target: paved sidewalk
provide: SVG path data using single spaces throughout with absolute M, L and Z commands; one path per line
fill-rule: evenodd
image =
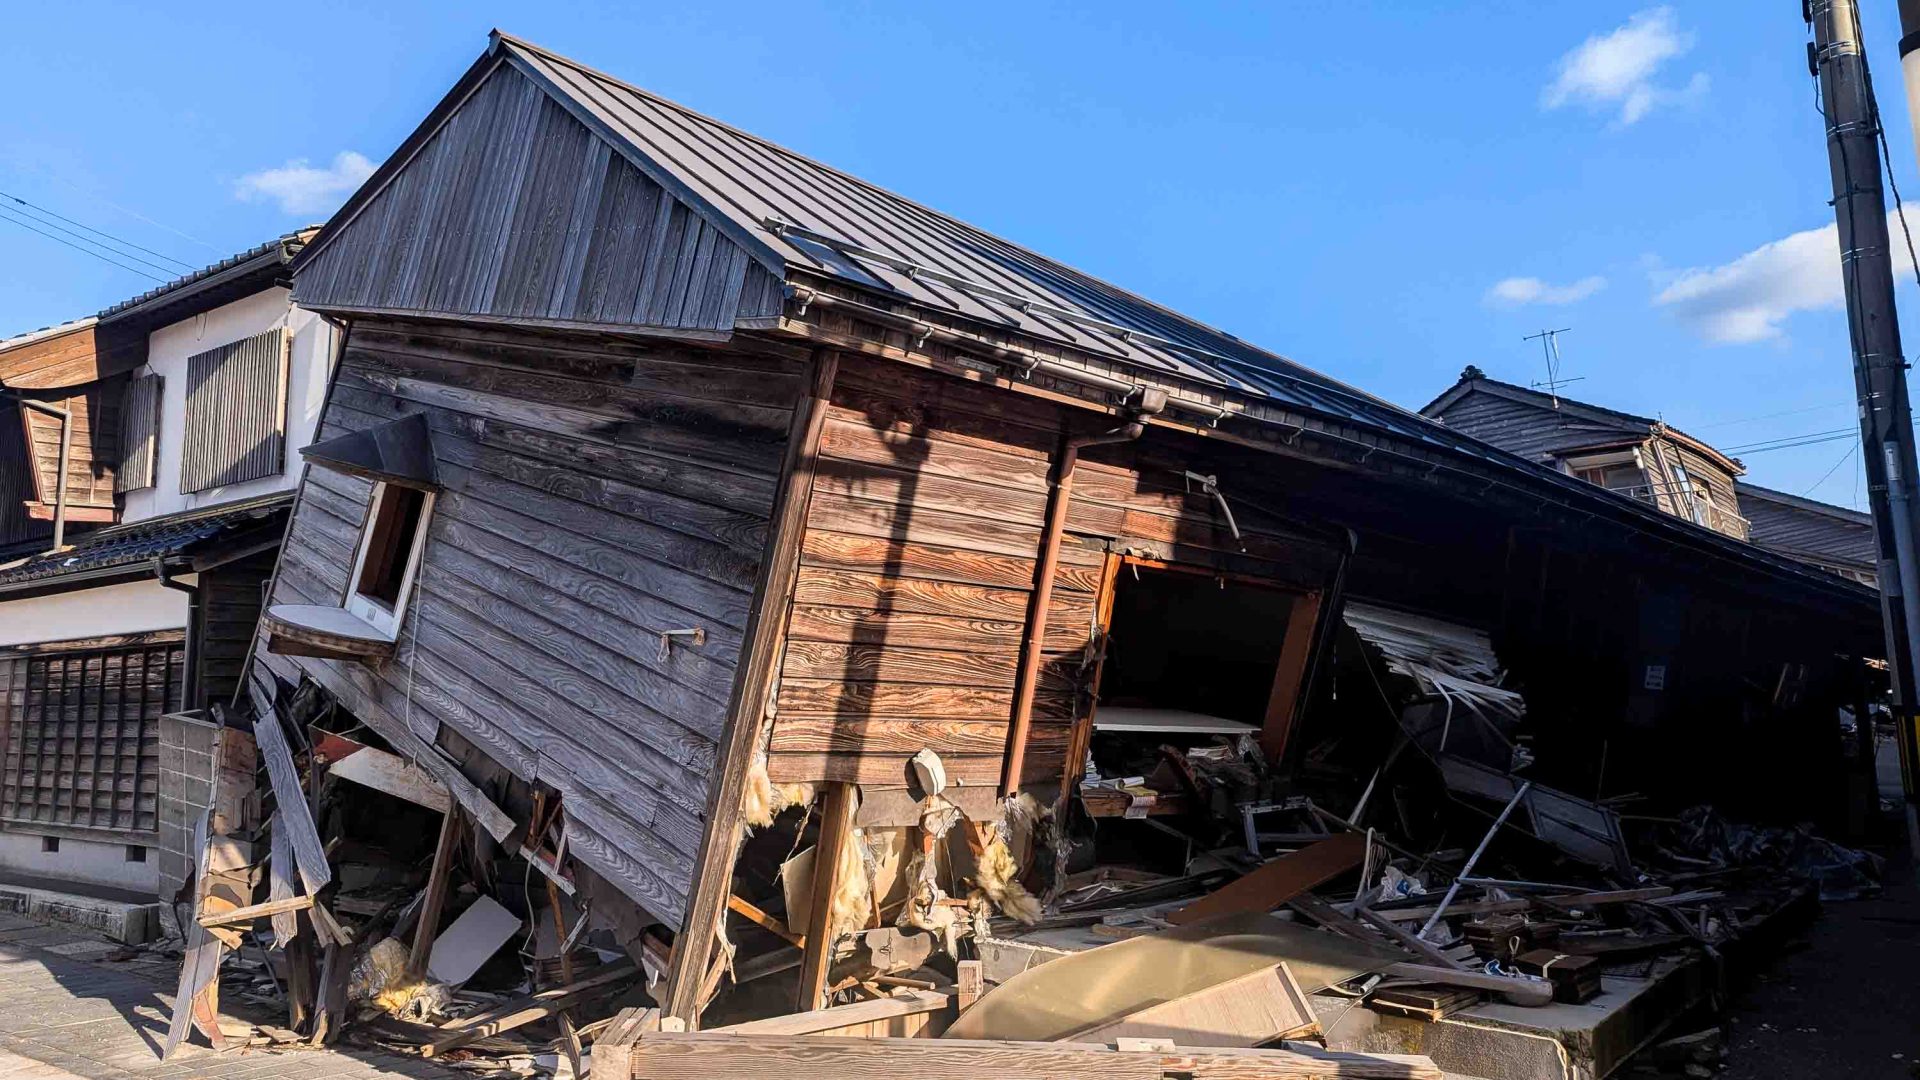
M 438 1080 L 469 1076 L 410 1059 L 349 1046 L 326 1050 L 249 1050 L 218 1053 L 202 1045 L 184 1046 L 171 1062 L 161 1063 L 157 1052 L 164 1043 L 173 987 L 154 981 L 165 971 L 153 968 L 153 979 L 96 960 L 116 950 L 112 945 L 78 931 L 48 926 L 12 915 L 0 914 L 0 1080 L 134 1080 L 229 1080 L 246 1077 L 262 1080 L 374 1080 L 381 1077 Z

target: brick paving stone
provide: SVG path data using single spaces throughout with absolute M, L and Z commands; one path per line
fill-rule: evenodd
M 261 1048 L 221 1053 L 190 1042 L 171 1062 L 161 1062 L 157 1054 L 165 1039 L 177 966 L 151 962 L 120 965 L 93 961 L 118 950 L 98 937 L 0 912 L 0 1080 L 468 1080 L 469 1076 L 422 1061 L 359 1049 L 277 1051 Z

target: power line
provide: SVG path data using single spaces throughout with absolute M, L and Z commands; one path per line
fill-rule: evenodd
M 1852 459 L 1859 449 L 1858 443 L 1848 449 L 1835 464 L 1831 467 L 1817 480 L 1802 493 L 1803 497 L 1811 496 L 1812 492 L 1817 489 L 1843 465 Z
M 198 268 L 185 261 L 123 239 L 75 220 L 6 192 L 0 190 L 0 198 L 5 198 L 40 213 L 57 219 L 112 241 L 119 245 L 149 254 L 173 263 L 190 272 Z
M 44 231 L 25 221 L 9 215 L 4 207 L 0 207 L 0 219 L 11 222 L 42 236 L 120 268 L 164 284 L 168 279 L 120 262 L 103 254 Z
M 144 265 L 169 276 L 160 280 L 168 280 L 179 275 L 179 271 L 126 252 L 113 248 L 108 245 L 56 224 L 28 215 L 23 215 L 32 221 L 72 237 L 84 243 L 104 249 L 114 256 Z M 4 208 L 17 214 L 21 212 L 11 207 Z
M 116 203 L 42 166 L 37 171 L 85 197 L 160 229 L 166 231 L 223 256 L 228 253 L 225 249 Z

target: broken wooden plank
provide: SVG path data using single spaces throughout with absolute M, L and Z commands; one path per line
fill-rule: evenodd
M 184 1040 L 194 1017 L 194 1005 L 202 990 L 215 982 L 224 944 L 201 927 L 196 920 L 185 927 L 186 944 L 166 1041 L 160 1055 L 163 1061 L 170 1059 Z M 196 870 L 195 896 L 199 898 L 207 871 L 206 860 L 208 845 L 209 812 L 203 812 L 196 825 L 194 843 Z
M 365 747 L 334 762 L 328 769 L 330 775 L 374 789 L 415 804 L 444 813 L 452 803 L 447 789 L 423 768 L 409 762 L 397 755 L 370 747 Z
M 1321 1080 L 1332 1078 L 1372 1080 L 1440 1080 L 1442 1075 L 1429 1058 L 1400 1055 L 1234 1049 L 1216 1052 L 1195 1048 L 1124 1052 L 1099 1044 L 815 1036 L 743 1036 L 719 1032 L 671 1033 L 642 1034 L 631 1044 L 629 1072 L 596 1080 L 643 1077 L 647 1080 L 708 1080 L 720 1076 L 750 1080 L 898 1080 L 902 1077 L 943 1078 L 981 1076 L 1002 1080 L 1059 1080 L 1064 1077 L 1099 1077 L 1103 1080 L 1163 1080 L 1169 1073 L 1204 1080 Z
M 1355 909 L 1355 916 L 1375 927 L 1391 940 L 1436 966 L 1454 969 L 1462 969 L 1467 966 L 1452 959 L 1431 943 L 1406 930 L 1394 922 L 1383 918 L 1366 907 Z
M 293 878 L 296 872 L 290 837 L 277 813 L 270 826 L 269 883 L 269 901 L 288 899 L 296 895 Z M 299 934 L 299 921 L 297 911 L 273 913 L 271 921 L 276 943 L 284 948 Z
M 332 873 L 297 771 L 277 717 L 269 713 L 254 722 L 255 737 L 261 756 L 266 764 L 275 798 L 279 819 L 286 824 L 301 879 L 308 895 L 317 893 L 332 881 Z
M 729 894 L 728 908 L 756 924 L 780 937 L 796 947 L 804 948 L 805 942 L 804 936 L 792 933 L 782 921 L 735 894 Z
M 1654 886 L 1641 888 L 1583 893 L 1567 895 L 1548 895 L 1535 898 L 1541 903 L 1563 909 L 1585 908 L 1613 904 L 1652 901 L 1672 896 L 1674 891 L 1670 886 Z
M 443 816 L 426 892 L 415 927 L 409 958 L 408 972 L 416 976 L 425 973 L 434 939 L 438 933 L 441 914 L 449 886 L 453 858 L 458 844 L 461 815 L 458 810 L 451 810 Z
M 963 1013 L 985 993 L 984 964 L 978 960 L 963 960 L 956 963 L 955 1004 L 957 1013 Z
M 1310 1004 L 1284 963 L 1267 967 L 1184 996 L 1165 1001 L 1067 1035 L 1063 1041 L 1109 1043 L 1121 1038 L 1167 1039 L 1184 1046 L 1225 1047 L 1254 1047 L 1285 1038 L 1305 1038 L 1319 1027 Z
M 616 984 L 638 975 L 637 966 L 630 961 L 623 961 L 575 983 L 546 990 L 530 996 L 503 1003 L 495 1008 L 450 1022 L 440 1029 L 451 1033 L 424 1046 L 420 1052 L 426 1057 L 433 1057 L 446 1052 L 553 1015 L 581 1002 L 613 990 Z
M 1338 833 L 1296 852 L 1275 859 L 1167 916 L 1173 925 L 1186 925 L 1204 919 L 1228 914 L 1266 912 L 1311 889 L 1357 867 L 1364 855 L 1365 838 L 1359 833 Z
M 1424 983 L 1495 991 L 1506 995 L 1515 1004 L 1533 1006 L 1544 1005 L 1552 1001 L 1552 988 L 1545 982 L 1512 978 L 1468 970 L 1459 970 L 1429 965 L 1403 962 L 1389 965 L 1381 970 L 1384 974 L 1418 981 Z
M 294 896 L 288 898 L 264 902 L 223 912 L 209 912 L 200 914 L 196 920 L 202 928 L 228 927 L 250 922 L 256 919 L 300 911 L 313 906 L 315 902 L 312 896 Z
M 829 915 L 841 861 L 839 853 L 843 845 L 853 842 L 852 831 L 858 800 L 856 788 L 849 783 L 830 783 L 825 786 L 810 892 L 811 931 L 807 935 L 796 993 L 796 1010 L 811 1011 L 821 1006 L 834 944 Z
M 1525 899 L 1478 901 L 1450 904 L 1445 913 L 1450 916 L 1463 916 L 1489 914 L 1505 914 L 1525 912 L 1531 909 L 1533 902 Z M 1422 922 L 1431 917 L 1438 908 L 1433 905 L 1415 907 L 1373 909 L 1376 914 L 1382 918 L 1396 922 Z
M 737 1035 L 768 1035 L 783 1036 L 821 1034 L 859 1025 L 888 1022 L 895 1019 L 945 1011 L 953 1000 L 949 994 L 937 991 L 914 990 L 890 997 L 758 1020 L 711 1030 Z

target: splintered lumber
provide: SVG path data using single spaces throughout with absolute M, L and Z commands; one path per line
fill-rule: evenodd
M 296 872 L 290 838 L 287 829 L 277 814 L 270 825 L 269 886 L 269 901 L 289 899 L 296 895 L 293 879 Z M 299 921 L 297 911 L 274 912 L 271 921 L 276 943 L 284 948 L 299 935 Z
M 1547 1005 L 1553 998 L 1552 988 L 1548 983 L 1489 974 L 1472 970 L 1460 970 L 1429 965 L 1403 962 L 1388 965 L 1381 970 L 1386 975 L 1414 980 L 1424 983 L 1494 991 L 1504 994 L 1515 1004 L 1527 1006 Z
M 878 1025 L 888 1028 L 903 1028 L 898 1031 L 889 1030 L 884 1033 L 908 1036 L 918 1034 L 925 1022 L 913 1023 L 904 1021 L 946 1011 L 952 999 L 949 994 L 937 991 L 915 990 L 893 996 L 783 1016 L 778 1016 L 711 1030 L 735 1035 L 774 1036 L 837 1034 L 860 1034 L 846 1029 Z
M 293 896 L 217 913 L 213 912 L 202 913 L 196 920 L 203 928 L 223 927 L 247 923 L 259 918 L 275 916 L 307 909 L 315 904 L 312 896 Z
M 1167 1039 L 1185 1046 L 1226 1047 L 1253 1047 L 1284 1038 L 1303 1038 L 1319 1028 L 1310 1004 L 1283 962 L 1132 1013 L 1070 1034 L 1066 1041 L 1109 1043 L 1121 1038 Z
M 638 968 L 630 961 L 622 961 L 575 983 L 551 988 L 448 1023 L 440 1029 L 451 1033 L 424 1046 L 420 1052 L 426 1057 L 433 1057 L 548 1017 L 601 994 L 609 992 L 613 985 L 636 976 Z
M 364 747 L 335 761 L 327 770 L 331 775 L 377 790 L 415 804 L 444 813 L 452 803 L 447 789 L 423 769 L 394 754 L 370 747 Z
M 796 1009 L 808 1012 L 819 1007 L 822 1001 L 834 944 L 829 915 L 838 884 L 835 879 L 842 861 L 839 856 L 842 846 L 853 841 L 851 836 L 858 798 L 855 786 L 849 783 L 828 783 L 825 788 L 811 884 L 810 927 L 806 937 L 796 995 Z
M 1513 900 L 1479 901 L 1451 904 L 1444 913 L 1450 916 L 1466 916 L 1490 914 L 1505 914 L 1527 912 L 1533 905 L 1533 901 L 1522 899 Z M 1437 906 L 1428 906 L 1374 909 L 1374 913 L 1381 918 L 1397 922 L 1424 922 L 1438 910 Z
M 639 1034 L 626 1050 L 630 1064 L 621 1076 L 595 1077 L 599 1080 L 712 1080 L 715 1076 L 749 1080 L 901 1080 L 904 1076 L 937 1080 L 976 1076 L 1004 1080 L 1059 1080 L 1063 1078 L 1098 1077 L 1102 1080 L 1160 1080 L 1172 1074 L 1199 1080 L 1441 1080 L 1442 1074 L 1428 1057 L 1272 1050 L 1184 1048 L 1121 1051 L 1101 1044 L 895 1038 L 741 1035 L 718 1032 Z
M 332 873 L 297 771 L 277 716 L 268 714 L 254 722 L 256 741 L 268 772 L 277 807 L 278 825 L 285 825 L 305 891 L 309 894 L 318 893 L 332 881 Z
M 410 951 L 408 969 L 410 974 L 417 976 L 425 972 L 434 938 L 438 935 L 440 918 L 449 887 L 453 857 L 458 844 L 461 815 L 459 810 L 451 808 L 444 814 L 429 874 L 429 882 L 416 924 Z
M 216 979 L 224 945 L 196 921 L 185 927 L 186 945 L 167 1037 L 161 1055 L 163 1061 L 171 1058 L 185 1038 L 193 1022 L 201 991 L 209 986 L 217 986 Z M 203 812 L 197 821 L 193 849 L 196 853 L 196 895 L 203 897 L 207 872 L 208 832 L 208 813 Z M 210 1037 L 219 1033 L 216 1025 Z
M 1449 957 L 1429 942 L 1409 932 L 1393 922 L 1383 918 L 1366 907 L 1356 908 L 1355 915 L 1378 929 L 1390 939 L 1434 965 L 1447 968 L 1462 968 L 1466 966 Z
M 1365 836 L 1355 833 L 1339 833 L 1285 856 L 1277 858 L 1169 915 L 1168 920 L 1175 925 L 1184 925 L 1220 915 L 1270 911 L 1299 895 L 1359 866 L 1365 850 Z
M 805 938 L 790 931 L 784 922 L 735 894 L 730 894 L 728 900 L 729 909 L 741 915 L 750 921 L 773 933 L 796 947 L 805 948 Z

